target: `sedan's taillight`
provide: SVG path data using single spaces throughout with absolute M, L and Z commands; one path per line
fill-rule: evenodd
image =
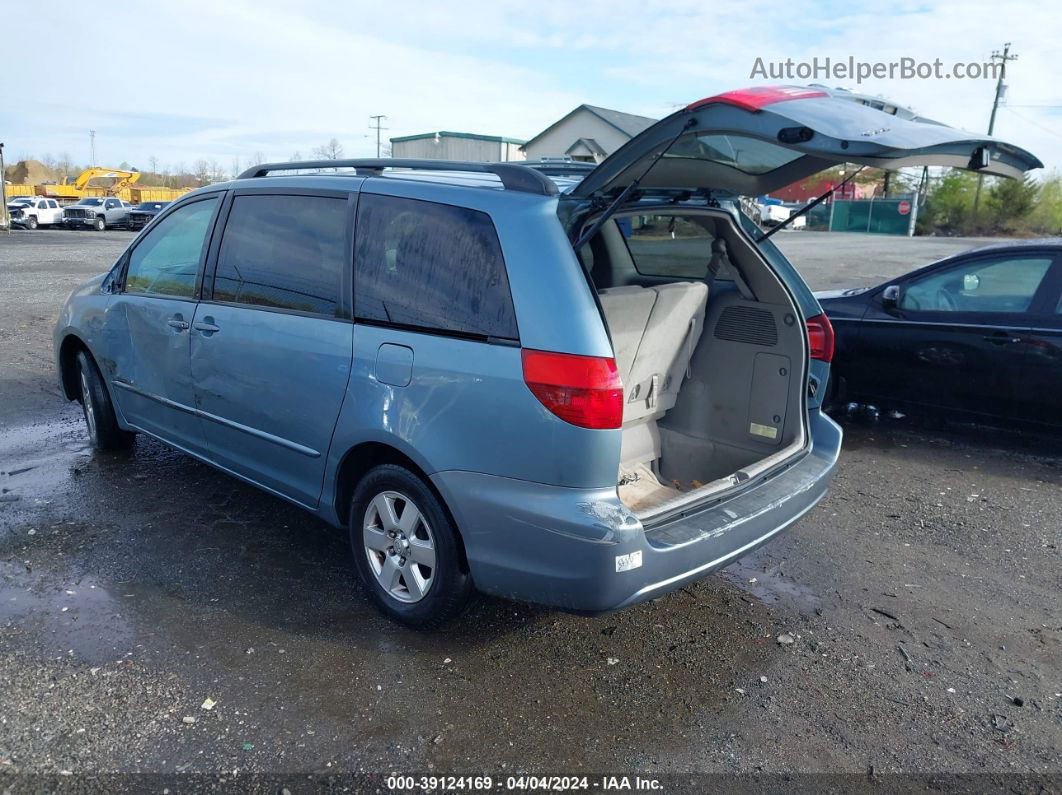
M 832 326 L 826 314 L 820 314 L 810 318 L 806 321 L 810 355 L 811 358 L 827 362 L 831 362 L 834 354 L 835 338 Z
M 524 349 L 522 353 L 523 376 L 528 388 L 547 409 L 560 418 L 579 427 L 595 429 L 612 429 L 621 427 L 623 411 L 623 393 L 622 384 L 613 358 L 585 356 Z

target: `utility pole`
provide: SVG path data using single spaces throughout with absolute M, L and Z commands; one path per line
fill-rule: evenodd
M 96 157 L 95 142 L 96 130 L 89 130 L 90 146 L 90 167 L 96 166 Z
M 376 157 L 380 159 L 381 153 L 381 130 L 389 129 L 381 126 L 382 120 L 388 118 L 387 115 L 373 115 L 369 117 L 371 120 L 375 121 L 375 125 L 370 124 L 369 127 L 376 130 Z
M 1006 42 L 1002 52 L 993 51 L 990 60 L 994 62 L 998 62 L 1000 66 L 991 114 L 987 132 L 990 137 L 993 133 L 998 107 L 1003 95 L 1005 87 L 1004 82 L 1006 70 L 1006 64 L 1017 59 L 1019 55 L 1010 53 L 1011 42 Z M 983 175 L 979 173 L 973 208 L 975 222 L 978 211 L 980 197 L 983 185 Z
M 0 201 L 2 201 L 2 205 L 0 205 L 0 220 L 4 229 L 10 233 L 10 219 L 7 208 L 6 193 L 6 172 L 3 155 L 4 144 L 0 141 Z

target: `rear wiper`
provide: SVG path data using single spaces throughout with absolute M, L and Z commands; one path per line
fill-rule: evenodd
M 695 117 L 690 117 L 679 131 L 649 164 L 640 175 L 623 189 L 609 205 L 602 214 L 577 240 L 572 246 L 578 252 L 597 233 L 604 224 L 622 205 L 625 200 L 637 189 L 641 182 L 648 173 L 686 131 L 697 123 Z
M 784 221 L 780 223 L 770 230 L 764 233 L 756 239 L 757 243 L 764 241 L 776 232 L 785 227 L 799 217 L 807 213 L 816 206 L 829 197 L 837 190 L 845 185 L 857 176 L 866 166 L 862 166 L 835 187 L 826 192 L 807 204 L 799 210 L 793 213 Z

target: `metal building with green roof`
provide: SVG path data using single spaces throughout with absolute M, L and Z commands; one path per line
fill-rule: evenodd
M 414 135 L 394 137 L 390 139 L 393 158 L 421 158 L 486 162 L 522 161 L 526 158 L 520 147 L 524 144 L 524 140 L 512 138 L 451 131 L 440 131 Z

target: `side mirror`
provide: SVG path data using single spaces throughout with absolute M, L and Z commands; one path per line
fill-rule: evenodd
M 887 286 L 882 294 L 882 304 L 885 309 L 894 309 L 898 308 L 900 302 L 901 294 L 900 286 L 895 284 Z

